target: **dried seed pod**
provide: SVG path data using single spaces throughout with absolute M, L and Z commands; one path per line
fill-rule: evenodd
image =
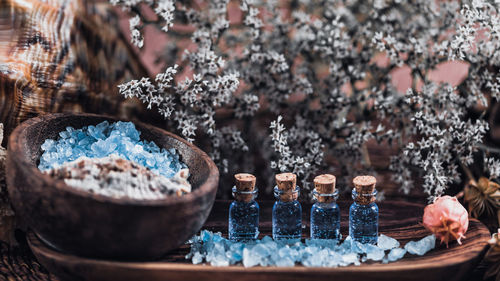
M 445 196 L 437 197 L 434 202 L 425 207 L 423 218 L 423 225 L 430 231 L 436 235 L 436 238 L 440 239 L 441 243 L 445 243 L 448 247 L 449 242 L 455 240 L 461 245 L 461 239 L 465 237 L 469 222 L 467 210 L 458 202 L 457 197 Z

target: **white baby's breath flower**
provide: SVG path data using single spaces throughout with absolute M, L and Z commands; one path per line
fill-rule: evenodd
M 500 64 L 500 6 L 490 1 L 474 0 L 463 5 L 457 1 L 364 1 L 360 0 L 334 1 L 318 9 L 316 1 L 298 1 L 294 6 L 276 1 L 242 0 L 240 4 L 241 22 L 228 18 L 236 7 L 227 0 L 217 0 L 188 4 L 171 0 L 146 1 L 132 0 L 111 0 L 112 4 L 124 7 L 132 16 L 130 23 L 133 44 L 141 47 L 144 43 L 140 30 L 147 25 L 152 25 L 167 33 L 172 42 L 161 55 L 166 68 L 153 79 L 132 80 L 119 86 L 120 93 L 127 98 L 138 98 L 149 108 L 154 108 L 165 118 L 168 126 L 190 141 L 199 140 L 224 172 L 261 169 L 263 174 L 281 171 L 292 171 L 298 174 L 305 189 L 317 171 L 330 169 L 331 160 L 343 177 L 338 179 L 340 190 L 349 185 L 344 181 L 360 173 L 374 173 L 369 147 L 375 143 L 392 146 L 399 152 L 392 156 L 389 167 L 393 172 L 392 179 L 406 195 L 414 186 L 414 178 L 423 178 L 423 190 L 430 198 L 444 193 L 449 185 L 460 180 L 463 166 L 474 166 L 489 124 L 484 119 L 489 112 L 477 114 L 478 105 L 489 106 L 492 99 L 500 99 L 500 74 L 496 70 Z M 432 72 L 449 60 L 463 60 L 467 66 L 466 77 L 453 85 L 434 80 Z M 497 176 L 497 155 L 489 155 L 484 164 L 492 177 Z M 402 83 L 392 75 L 400 71 L 408 73 L 409 89 L 401 89 Z M 158 16 L 143 15 L 143 6 L 149 6 Z M 265 125 L 271 116 L 278 116 L 270 125 L 270 135 Z M 171 29 L 175 22 L 187 28 Z M 189 41 L 189 46 L 174 43 Z
M 144 39 L 139 29 L 141 21 L 140 22 L 140 18 L 137 14 L 135 17 L 130 18 L 129 23 L 131 35 L 131 43 L 139 48 L 142 48 L 144 44 Z
M 160 16 L 165 22 L 163 27 L 162 28 L 163 31 L 168 32 L 169 28 L 173 26 L 174 22 L 175 2 L 175 0 L 159 0 L 158 2 L 157 0 L 157 5 L 154 10 L 156 14 Z

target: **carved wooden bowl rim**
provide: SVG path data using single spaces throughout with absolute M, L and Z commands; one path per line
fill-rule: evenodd
M 197 188 L 191 192 L 180 197 L 174 196 L 169 196 L 159 199 L 150 199 L 116 198 L 99 194 L 92 193 L 69 186 L 62 179 L 55 179 L 49 175 L 41 172 L 30 158 L 27 152 L 23 147 L 31 146 L 26 135 L 36 125 L 43 123 L 50 127 L 50 123 L 60 119 L 71 119 L 71 117 L 82 117 L 97 118 L 114 122 L 119 121 L 128 121 L 128 120 L 100 114 L 82 113 L 50 113 L 29 119 L 18 126 L 10 135 L 8 145 L 8 153 L 11 153 L 12 161 L 16 162 L 19 166 L 29 171 L 32 177 L 40 178 L 47 186 L 51 186 L 59 190 L 95 200 L 101 202 L 122 205 L 153 206 L 163 206 L 172 204 L 187 203 L 194 200 L 199 197 L 204 197 L 218 187 L 219 173 L 218 169 L 212 159 L 203 151 L 194 145 L 182 138 L 172 133 L 154 126 L 145 124 L 138 121 L 131 121 L 140 132 L 149 131 L 155 132 L 162 135 L 180 142 L 195 153 L 194 154 L 203 159 L 209 170 L 209 174 Z M 188 166 L 191 174 L 191 167 Z

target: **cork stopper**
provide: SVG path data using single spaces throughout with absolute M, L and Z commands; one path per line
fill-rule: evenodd
M 256 178 L 254 175 L 246 173 L 239 173 L 234 176 L 236 181 L 235 182 L 236 191 L 235 195 L 235 199 L 239 201 L 248 202 L 252 201 L 254 197 L 253 191 L 255 190 Z
M 283 193 L 280 195 L 280 199 L 285 202 L 289 202 L 297 199 L 298 197 L 298 192 L 295 192 L 297 178 L 295 174 L 291 173 L 282 173 L 275 176 L 276 182 L 278 189 Z
M 323 174 L 314 178 L 314 183 L 315 189 L 318 194 L 333 194 L 335 191 L 336 178 L 334 175 L 328 174 Z M 336 197 L 332 196 L 317 196 L 316 199 L 318 202 L 327 203 L 334 202 Z
M 375 196 L 371 196 L 371 195 L 375 190 L 376 182 L 376 178 L 372 176 L 358 176 L 353 179 L 354 188 L 358 194 L 358 196 L 355 200 L 357 203 L 362 204 L 369 204 L 375 201 Z

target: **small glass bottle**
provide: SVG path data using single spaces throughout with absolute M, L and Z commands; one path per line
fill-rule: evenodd
M 375 197 L 377 193 L 375 189 L 376 181 L 375 177 L 371 176 L 359 176 L 353 179 L 354 188 L 352 191 L 352 197 L 354 200 L 350 208 L 349 217 L 349 234 L 353 240 L 366 244 L 376 244 L 378 239 L 378 224 L 379 210 L 377 205 L 375 202 Z
M 273 207 L 272 216 L 272 229 L 273 239 L 278 240 L 289 240 L 293 241 L 298 240 L 300 241 L 302 232 L 302 210 L 301 205 L 298 200 L 299 192 L 299 187 L 296 186 L 296 175 L 292 173 L 282 173 L 275 176 L 277 185 L 274 188 L 274 194 L 277 199 Z
M 313 192 L 314 198 L 316 202 L 311 209 L 310 225 L 311 239 L 333 239 L 340 240 L 340 211 L 336 201 L 338 197 L 338 190 L 335 189 L 336 177 L 327 173 L 319 176 L 315 177 L 314 182 L 315 188 Z
M 231 203 L 229 210 L 229 220 L 228 227 L 229 239 L 233 241 L 244 241 L 257 239 L 259 232 L 258 228 L 259 222 L 259 205 L 255 200 L 258 191 L 255 187 L 256 177 L 250 174 L 241 173 L 235 175 L 236 183 L 232 190 L 233 196 L 236 200 Z

